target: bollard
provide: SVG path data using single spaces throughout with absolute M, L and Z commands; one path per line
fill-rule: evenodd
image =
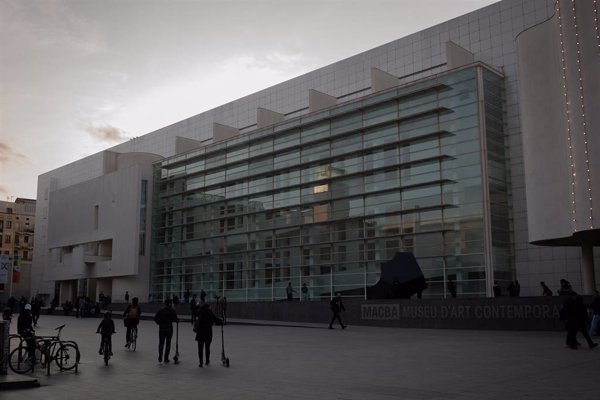
M 10 324 L 4 321 L 0 321 L 0 376 L 7 375 L 7 371 L 9 354 L 9 332 Z

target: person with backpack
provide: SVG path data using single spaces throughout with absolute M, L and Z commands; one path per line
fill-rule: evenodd
M 137 327 L 139 323 L 141 316 L 141 308 L 139 305 L 139 300 L 136 296 L 132 300 L 132 304 L 128 305 L 126 309 L 123 314 L 124 320 L 124 324 L 127 329 L 126 332 L 126 343 L 125 347 L 129 349 L 131 342 L 131 334 L 132 328 Z
M 210 362 L 210 347 L 212 340 L 212 326 L 215 324 L 223 324 L 223 320 L 215 316 L 208 303 L 203 303 L 197 309 L 197 313 L 193 329 L 196 334 L 195 339 L 198 343 L 199 368 L 203 368 L 203 359 L 205 354 L 205 364 L 208 366 Z
M 333 314 L 332 318 L 329 325 L 329 329 L 334 329 L 332 325 L 335 320 L 337 319 L 341 325 L 342 329 L 346 329 L 347 326 L 343 324 L 340 314 L 342 311 L 346 311 L 341 297 L 341 293 L 338 292 L 334 298 L 330 302 L 330 308 Z

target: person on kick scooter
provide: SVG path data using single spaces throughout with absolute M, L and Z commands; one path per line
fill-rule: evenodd
M 172 304 L 171 299 L 165 299 L 165 306 L 155 314 L 154 320 L 159 326 L 159 355 L 158 359 L 159 363 L 163 363 L 163 349 L 164 351 L 164 362 L 169 363 L 170 362 L 169 358 L 171 341 L 173 334 L 173 322 L 179 322 L 177 314 L 170 304 Z
M 206 364 L 208 366 L 210 362 L 210 347 L 212 340 L 212 328 L 213 324 L 222 324 L 223 320 L 215 316 L 208 303 L 202 303 L 198 309 L 194 326 L 194 332 L 196 332 L 195 340 L 198 342 L 198 347 L 199 367 L 203 368 L 203 350 L 205 350 Z

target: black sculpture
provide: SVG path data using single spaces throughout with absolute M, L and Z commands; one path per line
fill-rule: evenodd
M 392 260 L 386 262 L 381 264 L 381 273 L 380 280 L 374 285 L 367 288 L 367 299 L 409 298 L 416 293 L 420 298 L 420 294 L 427 286 L 424 276 L 413 254 L 406 252 L 397 252 Z

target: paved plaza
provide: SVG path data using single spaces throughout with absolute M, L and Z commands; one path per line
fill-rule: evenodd
M 37 334 L 51 334 L 54 327 L 66 323 L 62 338 L 78 341 L 82 354 L 79 374 L 54 372 L 49 378 L 41 372 L 34 374 L 41 384 L 40 388 L 0 391 L 1 400 L 23 399 L 26 395 L 28 400 L 80 399 L 84 400 L 101 399 L 268 399 L 507 399 L 598 399 L 597 385 L 600 368 L 600 350 L 588 350 L 586 345 L 576 351 L 564 347 L 564 334 L 557 332 L 531 332 L 401 329 L 350 326 L 348 330 L 328 330 L 326 325 L 269 326 L 231 323 L 225 327 L 226 352 L 231 361 L 231 368 L 224 368 L 220 362 L 221 341 L 219 328 L 215 326 L 210 367 L 198 368 L 197 349 L 190 323 L 181 323 L 179 335 L 180 364 L 161 364 L 157 362 L 157 326 L 151 321 L 141 321 L 137 352 L 131 352 L 123 348 L 125 330 L 120 320 L 116 320 L 117 334 L 113 336 L 114 355 L 107 368 L 98 352 L 99 336 L 94 332 L 100 320 L 58 316 L 42 316 Z M 15 317 L 11 331 L 17 326 Z

